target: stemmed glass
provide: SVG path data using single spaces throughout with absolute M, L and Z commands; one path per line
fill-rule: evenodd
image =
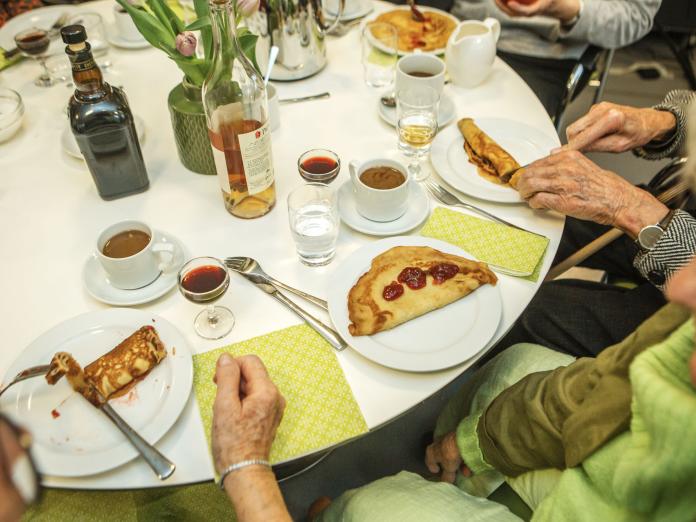
M 199 313 L 194 320 L 194 328 L 198 335 L 206 339 L 218 339 L 230 332 L 235 323 L 235 316 L 228 308 L 214 305 L 214 302 L 224 295 L 229 285 L 229 274 L 224 264 L 221 260 L 211 257 L 198 257 L 185 262 L 178 275 L 178 289 L 190 302 L 206 304 L 206 309 Z
M 398 145 L 403 154 L 410 158 L 409 170 L 416 181 L 422 181 L 429 175 L 423 172 L 420 165 L 420 160 L 428 154 L 433 140 L 438 130 L 437 116 L 440 96 L 435 89 L 427 86 L 405 88 L 396 93 Z
M 42 74 L 34 80 L 34 84 L 40 87 L 48 87 L 54 84 L 45 62 L 46 58 L 45 54 L 49 47 L 50 43 L 50 38 L 47 31 L 36 27 L 32 27 L 16 34 L 14 38 L 16 46 L 25 56 L 36 59 L 43 68 Z

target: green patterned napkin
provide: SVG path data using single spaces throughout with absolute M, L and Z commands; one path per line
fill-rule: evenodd
M 1 71 L 21 61 L 23 57 L 21 53 L 18 53 L 13 57 L 7 60 L 4 55 L 5 51 L 1 46 L 0 48 L 0 71 Z
M 456 245 L 475 256 L 479 260 L 517 271 L 532 272 L 530 276 L 523 278 L 532 281 L 537 281 L 549 240 L 541 236 L 444 208 L 438 206 L 419 233 L 424 236 L 439 239 Z
M 225 351 L 235 356 L 255 354 L 263 360 L 273 381 L 286 399 L 286 409 L 271 451 L 270 460 L 274 463 L 302 455 L 338 443 L 367 432 L 368 428 L 336 357 L 334 349 L 306 324 L 291 327 L 194 356 L 194 388 L 202 417 L 204 430 L 209 443 L 212 423 L 212 410 L 216 389 L 213 378 L 218 357 Z

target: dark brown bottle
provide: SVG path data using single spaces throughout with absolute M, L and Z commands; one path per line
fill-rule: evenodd
M 75 91 L 69 102 L 69 115 L 71 128 L 93 178 L 100 196 L 106 201 L 144 191 L 150 186 L 132 115 L 125 95 L 122 90 L 103 81 L 101 72 L 93 58 L 85 29 L 82 25 L 70 25 L 61 29 L 62 40 L 67 44 L 66 52 L 71 62 Z

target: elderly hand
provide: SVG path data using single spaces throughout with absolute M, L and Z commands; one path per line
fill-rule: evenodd
M 215 378 L 217 393 L 213 408 L 212 446 L 216 469 L 220 472 L 230 465 L 248 459 L 268 459 L 271 446 L 282 417 L 285 406 L 285 400 L 271 380 L 261 360 L 252 354 L 235 359 L 228 354 L 222 354 L 218 360 Z
M 580 8 L 580 0 L 495 0 L 498 7 L 504 12 L 510 16 L 530 16 L 543 15 L 558 19 L 563 23 L 569 22 L 578 15 Z
M 456 436 L 455 432 L 451 432 L 434 441 L 434 442 L 426 448 L 425 464 L 432 473 L 439 473 L 441 470 L 441 480 L 446 482 L 453 483 L 456 477 L 456 472 L 461 471 L 464 476 L 471 476 L 471 472 L 468 467 L 464 464 L 456 442 Z
M 588 152 L 594 151 L 609 152 L 623 152 L 647 144 L 651 141 L 665 139 L 676 127 L 676 119 L 670 111 L 661 111 L 648 108 L 641 109 L 605 102 L 593 106 L 587 114 L 569 126 L 566 131 L 568 140 L 568 144 L 558 150 L 576 150 Z
M 520 178 L 517 188 L 521 196 L 526 199 L 532 208 L 554 210 L 569 216 L 619 228 L 635 239 L 643 227 L 657 223 L 668 213 L 668 208 L 647 192 L 634 186 L 616 174 L 601 168 L 577 151 L 563 151 L 532 163 Z

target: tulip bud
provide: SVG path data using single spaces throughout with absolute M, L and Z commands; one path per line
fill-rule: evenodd
M 176 48 L 182 56 L 188 57 L 193 56 L 195 52 L 197 44 L 197 40 L 193 32 L 189 31 L 186 31 L 177 35 L 175 40 Z
M 259 8 L 260 0 L 237 0 L 237 6 L 239 11 L 244 17 L 248 17 L 256 13 Z

